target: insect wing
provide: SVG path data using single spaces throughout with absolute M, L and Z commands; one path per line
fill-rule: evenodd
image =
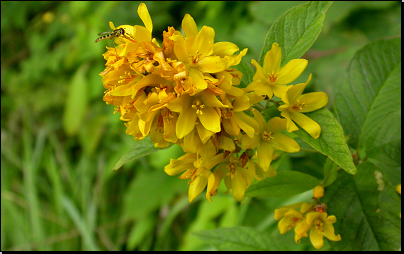
M 107 32 L 102 32 L 97 35 L 99 36 L 103 36 L 108 35 L 114 33 L 114 31 L 111 31 Z

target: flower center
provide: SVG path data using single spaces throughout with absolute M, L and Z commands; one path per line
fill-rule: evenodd
M 268 77 L 270 82 L 273 83 L 275 83 L 279 74 L 278 73 L 274 73 L 274 70 L 272 73 L 268 73 Z
M 191 65 L 194 66 L 200 61 L 200 58 L 201 54 L 199 54 L 198 50 L 196 53 L 196 56 L 190 55 Z
M 291 222 L 288 226 L 289 230 L 295 226 L 300 220 L 298 217 L 294 217 L 289 219 Z
M 320 220 L 317 220 L 315 223 L 315 227 L 319 232 L 320 233 L 324 232 L 323 231 L 323 226 L 322 228 L 323 224 Z
M 226 119 L 228 119 L 232 118 L 234 114 L 233 113 L 232 111 L 228 111 L 228 110 L 224 108 L 220 108 L 221 112 L 221 116 Z
M 262 135 L 262 139 L 268 142 L 269 142 L 273 139 L 274 139 L 272 136 L 272 132 L 269 132 L 269 133 L 265 131 L 264 131 Z
M 206 106 L 203 104 L 202 103 L 199 99 L 195 99 L 193 103 L 192 108 L 196 109 L 196 113 L 202 115 L 203 113 L 202 109 Z
M 226 175 L 231 177 L 232 179 L 236 171 L 236 167 L 235 163 L 232 163 L 228 166 L 227 166 L 230 170 L 230 172 L 226 174 Z
M 296 104 L 291 107 L 294 111 L 299 111 L 308 106 L 303 102 L 299 102 L 301 101 L 297 100 Z

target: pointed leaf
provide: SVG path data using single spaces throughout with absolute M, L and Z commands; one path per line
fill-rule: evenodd
M 294 132 L 314 148 L 320 152 L 327 156 L 347 172 L 351 174 L 356 174 L 356 169 L 351 154 L 347 145 L 345 142 L 344 134 L 341 126 L 328 109 L 322 107 L 322 109 L 312 112 L 305 114 L 309 117 L 316 122 L 321 126 L 321 133 L 319 138 L 315 139 L 308 134 L 307 132 L 300 128 L 299 130 Z
M 399 178 L 401 178 L 401 37 L 388 40 L 380 40 L 369 44 L 362 49 L 358 51 L 352 60 L 347 70 L 345 79 L 338 89 L 335 99 L 335 107 L 342 126 L 349 139 L 348 143 L 355 148 L 363 152 L 377 165 L 385 169 L 391 179 L 397 183 Z M 360 159 L 364 159 L 364 155 L 360 153 Z
M 329 158 L 328 157 L 324 166 L 324 178 L 323 183 L 325 188 L 326 187 L 330 185 L 337 179 L 338 173 L 339 168 L 337 164 L 336 164 Z
M 245 195 L 251 197 L 259 196 L 282 197 L 288 197 L 296 195 L 312 189 L 320 183 L 318 179 L 310 175 L 295 171 L 284 171 L 282 172 L 278 172 L 275 177 L 271 177 L 252 185 L 247 189 Z
M 235 227 L 233 228 L 220 228 L 212 230 L 195 232 L 193 233 L 202 240 L 211 245 L 212 245 L 221 251 L 254 251 L 277 250 L 271 242 L 270 237 L 264 233 L 257 230 L 253 228 L 243 227 Z
M 333 2 L 321 1 L 313 1 L 295 7 L 286 12 L 286 13 L 275 21 L 268 32 L 262 52 L 259 61 L 260 65 L 262 66 L 265 55 L 272 47 L 273 42 L 278 42 L 282 50 L 282 66 L 289 62 L 291 60 L 300 58 L 314 43 L 321 31 L 326 12 L 332 3 Z
M 390 184 L 384 171 L 368 161 L 358 166 L 358 173 L 354 176 L 349 175 L 342 171 L 339 172 L 337 181 L 333 184 L 325 189 L 325 195 L 322 200 L 328 207 L 327 214 L 336 216 L 337 221 L 334 225 L 336 234 L 340 234 L 343 240 L 336 242 L 330 241 L 330 244 L 334 250 L 342 250 L 357 251 L 374 250 L 389 251 L 401 249 L 401 221 L 400 217 L 401 207 L 401 199 L 394 186 Z
M 145 156 L 149 154 L 153 153 L 166 148 L 155 148 L 153 143 L 151 141 L 149 136 L 148 135 L 145 139 L 137 141 L 136 142 L 132 149 L 130 150 L 124 155 L 119 160 L 114 167 L 113 170 L 117 170 L 118 169 L 123 165 L 128 162 Z M 170 144 L 167 148 L 171 146 L 173 144 Z

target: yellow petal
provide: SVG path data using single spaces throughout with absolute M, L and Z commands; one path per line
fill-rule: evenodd
M 310 240 L 313 245 L 316 249 L 321 249 L 324 245 L 324 241 L 323 236 L 316 228 L 312 228 L 310 232 Z
M 272 161 L 273 153 L 274 153 L 274 149 L 269 143 L 265 141 L 261 141 L 260 146 L 259 144 L 257 151 L 258 155 L 259 165 L 264 169 L 262 170 L 267 171 Z
M 253 80 L 262 80 L 260 81 L 264 82 L 268 79 L 267 74 L 264 70 L 257 62 L 255 59 L 253 59 L 251 60 L 252 66 L 253 64 L 256 68 L 256 71 L 253 77 Z
M 323 213 L 326 217 L 327 215 L 326 213 L 312 212 L 311 212 L 306 215 L 306 222 L 310 225 L 315 221 L 313 220 L 320 219 L 321 219 Z
M 197 153 L 198 149 L 199 146 L 203 144 L 202 143 L 194 128 L 194 130 L 192 131 L 188 134 L 184 136 L 182 145 L 181 146 L 184 152 L 191 153 Z
M 305 59 L 294 59 L 289 62 L 283 67 L 280 69 L 278 77 L 276 81 L 277 84 L 283 84 L 285 85 L 290 83 L 296 80 L 301 74 L 305 69 L 307 67 L 308 61 Z
M 202 143 L 206 143 L 209 139 L 211 136 L 215 134 L 214 132 L 210 131 L 203 127 L 203 125 L 199 124 L 197 124 L 196 127 L 199 137 L 202 142 Z
M 246 110 L 251 107 L 250 103 L 249 98 L 246 94 L 241 95 L 243 96 L 239 96 L 234 99 L 233 106 L 233 111 L 237 112 Z M 240 90 L 242 91 L 241 88 Z
M 200 114 L 197 114 L 197 116 L 204 127 L 208 130 L 216 133 L 220 131 L 221 130 L 220 123 L 220 116 L 217 111 L 213 108 L 209 107 L 205 107 L 202 111 L 204 113 Z
M 276 97 L 281 98 L 286 94 L 289 88 L 288 86 L 284 85 L 273 84 L 275 85 L 271 86 L 274 94 Z
M 203 77 L 202 73 L 198 70 L 194 68 L 190 68 L 189 73 L 189 75 L 192 79 L 193 84 L 197 89 L 198 90 L 203 90 L 207 88 L 207 83 Z
M 182 34 L 176 34 L 168 38 L 174 41 L 174 48 L 175 56 L 182 62 L 187 63 L 190 61 L 189 58 L 189 52 L 188 48 L 185 43 L 185 39 Z
M 185 95 L 180 96 L 168 103 L 167 107 L 172 111 L 181 113 L 183 110 L 191 107 L 191 103 L 192 97 L 188 96 L 190 95 L 185 94 Z
M 191 202 L 203 191 L 206 186 L 208 182 L 208 179 L 204 177 L 199 177 L 198 175 L 190 184 L 188 194 L 189 198 L 189 202 Z
M 299 112 L 290 112 L 291 119 L 298 124 L 307 132 L 314 138 L 316 139 L 320 136 L 321 130 L 321 128 L 319 124 L 307 116 Z
M 230 56 L 232 55 L 239 50 L 239 47 L 233 43 L 229 42 L 218 42 L 213 45 L 213 53 L 211 54 L 216 55 L 222 57 L 226 56 Z
M 186 36 L 186 37 L 190 37 L 195 36 L 198 34 L 198 29 L 196 24 L 193 18 L 188 14 L 186 14 L 182 22 L 182 29 L 183 29 Z
M 150 42 L 152 39 L 150 31 L 146 28 L 142 26 L 136 25 L 135 25 L 133 29 L 134 29 L 134 37 L 137 42 Z
M 289 231 L 291 228 L 289 227 L 290 223 L 290 219 L 285 217 L 281 219 L 278 223 L 278 228 L 280 232 L 280 234 L 283 234 Z
M 109 21 L 109 25 L 112 30 L 116 30 L 115 26 L 114 26 L 113 22 Z
M 220 102 L 216 96 L 208 92 L 200 92 L 197 97 L 199 98 L 206 107 L 228 107 L 226 106 Z
M 291 119 L 290 113 L 287 111 L 282 111 L 281 114 L 281 116 L 285 117 L 287 120 L 286 126 L 286 130 L 289 132 L 297 131 L 298 129 L 298 128 L 295 124 Z
M 225 117 L 222 121 L 222 125 L 223 125 L 225 131 L 229 134 L 234 136 L 238 136 L 240 132 L 240 128 L 236 122 L 234 116 L 233 118 L 225 119 Z
M 303 237 L 307 237 L 307 231 L 312 227 L 308 224 L 307 224 L 306 220 L 304 220 L 301 222 L 296 226 L 294 231 L 296 235 L 295 236 L 295 240 L 297 244 L 298 242 L 298 240 Z
M 242 201 L 245 193 L 246 187 L 247 189 L 247 184 L 246 180 L 240 170 L 236 169 L 232 179 L 231 180 L 232 194 L 235 199 L 240 202 Z
M 275 149 L 283 151 L 290 153 L 292 153 L 300 151 L 300 147 L 297 142 L 293 139 L 282 133 L 274 133 L 272 136 L 274 139 L 270 141 L 270 143 Z
M 293 86 L 289 86 L 289 88 L 286 95 L 283 96 L 288 96 L 287 97 L 287 101 L 285 100 L 284 102 L 289 104 L 291 106 L 297 103 L 296 102 L 296 101 L 301 95 L 306 86 L 306 83 L 301 83 Z M 282 97 L 284 98 L 286 97 Z
M 228 171 L 228 170 L 225 165 L 222 164 L 217 167 L 216 168 L 212 174 L 213 175 L 210 175 L 208 179 L 208 183 L 206 197 L 210 202 L 212 202 L 210 197 L 212 196 L 216 196 L 217 190 L 221 181 L 225 175 Z
M 231 66 L 233 66 L 238 65 L 241 61 L 242 57 L 244 57 L 247 53 L 248 49 L 247 48 L 243 50 L 237 55 L 230 56 L 226 56 L 224 57 L 228 60 L 228 64 L 227 68 Z
M 140 4 L 137 11 L 139 16 L 143 22 L 145 26 L 150 33 L 151 35 L 153 27 L 153 26 L 151 18 L 147 8 L 145 4 L 144 3 L 140 3 Z
M 330 240 L 335 241 L 341 241 L 341 236 L 339 235 L 335 235 L 334 231 L 334 227 L 330 224 L 324 223 L 323 226 L 323 231 L 324 229 L 323 235 Z
M 242 142 L 242 149 L 246 150 L 247 149 L 254 149 L 259 145 L 260 141 L 260 137 L 257 135 L 255 135 L 252 137 L 247 136 L 243 137 Z
M 278 73 L 280 68 L 281 62 L 281 55 L 282 57 L 281 49 L 278 43 L 274 42 L 272 45 L 271 50 L 266 53 L 264 60 L 263 68 L 266 74 L 267 73 Z
M 201 30 L 197 35 L 193 43 L 191 48 L 190 53 L 193 57 L 199 57 L 200 59 L 212 54 L 214 41 L 215 32 L 213 28 L 207 26 L 203 26 Z
M 246 133 L 249 137 L 253 137 L 256 129 L 258 129 L 258 125 L 257 121 L 252 118 L 244 113 L 245 112 L 234 112 L 234 118 L 239 127 L 246 132 Z
M 220 72 L 226 69 L 228 64 L 228 63 L 227 59 L 223 58 L 221 58 L 218 56 L 205 56 L 198 62 L 197 67 L 201 72 L 206 73 L 215 73 Z
M 180 139 L 192 131 L 195 126 L 195 122 L 197 117 L 197 115 L 195 111 L 192 107 L 191 107 L 184 109 L 184 110 L 179 116 L 177 122 L 176 129 L 177 137 Z
M 265 124 L 264 125 L 264 129 L 268 131 L 268 132 L 277 133 L 282 131 L 285 130 L 287 121 L 286 119 L 282 119 L 279 117 L 273 117 Z
M 322 92 L 312 92 L 314 93 L 310 93 L 304 94 L 299 97 L 299 101 L 302 103 L 305 103 L 306 107 L 299 111 L 303 113 L 307 112 L 311 112 L 321 108 L 328 104 L 328 97 L 326 93 Z
M 257 134 L 258 133 L 262 133 L 264 130 L 267 123 L 266 122 L 264 118 L 260 112 L 261 111 L 255 110 L 253 110 L 254 117 L 258 124 L 259 128 L 256 129 Z

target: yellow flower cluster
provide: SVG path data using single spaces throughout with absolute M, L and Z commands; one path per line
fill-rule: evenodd
M 182 21 L 182 29 L 185 35 L 171 27 L 164 31 L 161 46 L 152 36 L 153 25 L 146 5 L 142 3 L 138 9 L 138 13 L 145 26 L 134 26 L 124 25 L 117 28 L 110 22 L 116 46 L 111 48 L 103 55 L 106 60 L 106 69 L 100 74 L 106 91 L 104 97 L 105 103 L 114 105 L 126 127 L 126 133 L 139 140 L 149 135 L 155 147 L 163 148 L 172 143 L 180 145 L 186 154 L 177 159 L 172 159 L 164 169 L 167 174 L 174 175 L 181 173 L 180 179 L 189 179 L 189 202 L 193 200 L 207 187 L 206 198 L 211 201 L 211 196 L 215 196 L 222 180 L 238 201 L 242 201 L 245 191 L 254 179 L 260 180 L 275 175 L 276 171 L 271 165 L 275 149 L 287 152 L 296 152 L 301 149 L 295 140 L 280 132 L 298 130 L 294 121 L 316 138 L 320 135 L 320 126 L 302 113 L 312 111 L 322 107 L 327 103 L 327 95 L 323 93 L 300 95 L 308 82 L 294 86 L 286 86 L 300 75 L 307 65 L 307 60 L 301 59 L 292 60 L 285 67 L 280 68 L 281 50 L 278 44 L 274 43 L 271 50 L 266 55 L 263 68 L 253 59 L 257 71 L 252 82 L 245 88 L 238 88 L 243 73 L 231 67 L 239 64 L 247 49 L 235 54 L 239 49 L 235 44 L 228 42 L 214 42 L 215 32 L 213 28 L 204 25 L 199 31 L 193 18 L 187 14 Z M 259 111 L 251 107 L 265 98 L 271 99 L 274 94 L 285 102 L 279 108 L 285 118 L 275 117 L 267 122 Z
M 324 246 L 324 237 L 325 237 L 332 241 L 340 241 L 342 236 L 334 234 L 334 228 L 332 224 L 336 222 L 336 217 L 333 215 L 328 216 L 326 212 L 327 208 L 325 204 L 315 204 L 304 202 L 293 204 L 288 206 L 280 207 L 280 209 L 275 209 L 275 214 L 274 216 L 276 220 L 280 220 L 278 224 L 278 228 L 281 234 L 283 234 L 289 231 L 295 226 L 295 242 L 299 244 L 302 237 L 309 237 L 307 233 L 310 230 L 310 241 L 317 250 Z M 319 189 L 314 191 L 315 195 Z M 296 210 L 300 208 L 300 211 Z

